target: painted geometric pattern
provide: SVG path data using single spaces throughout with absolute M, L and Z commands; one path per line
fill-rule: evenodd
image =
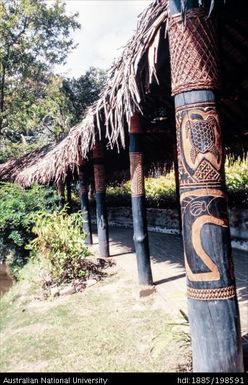
M 201 289 L 187 288 L 187 297 L 195 300 L 207 301 L 214 300 L 224 300 L 229 299 L 235 297 L 236 293 L 235 288 L 232 284 L 232 286 L 222 288 L 208 289 Z
M 172 81 L 172 95 L 194 89 L 215 89 L 219 87 L 218 80 L 219 76 L 218 71 L 218 55 L 216 41 L 216 33 L 212 21 L 207 16 L 203 9 L 191 9 L 187 13 L 185 25 L 181 16 L 171 18 L 169 29 L 169 38 L 171 65 Z
M 221 176 L 220 174 L 214 167 L 210 162 L 205 159 L 203 159 L 196 170 L 193 176 L 198 180 L 201 181 L 205 181 L 210 180 L 219 181 L 221 180 Z
M 95 184 L 95 188 L 96 192 L 105 192 L 105 173 L 104 166 L 100 164 L 97 164 L 95 165 L 94 166 Z
M 143 154 L 141 153 L 130 153 L 130 163 L 131 183 L 131 190 L 132 196 L 141 196 L 145 194 L 144 184 L 143 165 Z

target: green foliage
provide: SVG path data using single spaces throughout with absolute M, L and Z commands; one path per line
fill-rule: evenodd
M 119 185 L 108 186 L 106 192 L 106 202 L 108 206 L 115 207 L 122 206 L 127 207 L 131 206 L 131 193 L 130 182 L 126 182 Z
M 31 230 L 34 223 L 30 214 L 41 209 L 48 209 L 52 210 L 56 207 L 57 199 L 52 189 L 46 189 L 35 185 L 32 189 L 25 190 L 15 185 L 8 183 L 0 183 L 0 231 L 1 235 L 0 242 L 0 251 L 1 259 L 7 258 L 12 271 L 20 267 L 25 263 L 28 256 L 27 250 L 25 250 L 25 246 L 34 236 Z
M 237 162 L 230 165 L 226 164 L 226 180 L 228 191 L 228 199 L 229 207 L 248 208 L 248 160 L 239 163 Z
M 63 82 L 63 92 L 68 98 L 71 104 L 71 112 L 74 117 L 74 123 L 78 122 L 83 117 L 87 107 L 99 98 L 99 94 L 106 79 L 106 71 L 92 67 L 90 67 L 88 71 L 83 75 L 77 79 L 74 78 L 70 79 L 65 79 Z
M 0 130 L 1 134 L 0 147 L 0 162 L 4 162 L 7 158 L 23 153 L 23 147 L 32 146 L 38 143 L 42 146 L 50 142 L 57 142 L 67 134 L 70 128 L 81 119 L 87 106 L 96 100 L 105 77 L 105 72 L 91 67 L 87 73 L 78 79 L 66 79 L 53 73 L 55 64 L 63 64 L 67 56 L 75 46 L 71 37 L 71 32 L 81 27 L 76 19 L 78 14 L 67 16 L 65 6 L 60 0 L 47 2 L 46 0 L 0 0 Z
M 23 143 L 15 143 L 7 139 L 3 141 L 2 141 L 0 145 L 0 163 L 3 163 L 7 161 L 12 158 L 17 158 L 22 156 L 23 155 L 42 147 L 45 143 L 43 141 L 39 140 L 38 141 L 31 144 Z
M 37 128 L 37 123 L 43 122 L 40 107 L 40 100 L 44 100 L 46 95 L 49 95 L 48 85 L 51 84 L 51 72 L 54 64 L 63 64 L 70 51 L 74 48 L 73 41 L 70 35 L 71 31 L 80 27 L 76 20 L 77 13 L 68 17 L 65 12 L 65 5 L 60 1 L 48 2 L 44 0 L 1 0 L 0 7 L 0 129 L 11 141 L 20 141 L 20 134 L 27 135 Z M 49 102 L 52 104 L 52 94 Z
M 171 173 L 166 176 L 162 176 L 158 178 L 147 178 L 145 181 L 147 200 L 147 204 L 149 207 L 162 208 L 177 208 L 176 192 L 175 181 L 174 173 Z
M 71 281 L 75 279 L 83 279 L 87 274 L 89 263 L 88 265 L 84 258 L 90 255 L 88 250 L 84 243 L 85 234 L 82 234 L 82 217 L 81 212 L 79 212 L 69 215 L 63 209 L 62 211 L 50 213 L 42 211 L 35 213 L 32 218 L 35 225 L 32 230 L 37 236 L 37 237 L 30 242 L 28 247 L 48 268 L 51 275 L 52 281 L 58 284 Z
M 177 207 L 176 195 L 175 190 L 175 180 L 174 175 L 175 174 L 171 173 L 166 176 L 161 176 L 158 178 L 145 178 L 146 197 L 146 201 L 147 207 L 162 208 L 173 208 Z M 108 205 L 113 206 L 131 206 L 131 185 L 130 181 L 128 181 L 118 186 L 109 186 L 107 189 L 107 201 Z
M 175 177 L 173 171 L 165 176 L 161 176 L 158 178 L 145 178 L 146 200 L 147 207 L 160 208 L 176 208 L 178 205 L 176 194 Z M 248 207 L 248 160 L 240 163 L 236 163 L 231 165 L 226 164 L 225 166 L 227 187 L 229 202 L 229 207 L 234 207 L 244 208 Z M 107 189 L 107 202 L 109 206 L 131 206 L 131 187 L 130 180 L 120 185 L 114 186 L 109 186 Z
M 237 163 L 239 162 L 229 165 L 227 164 L 225 168 L 226 176 L 226 182 L 229 190 L 234 189 L 248 189 L 248 161 Z

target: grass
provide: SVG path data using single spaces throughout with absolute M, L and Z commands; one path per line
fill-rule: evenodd
M 109 268 L 110 275 L 105 280 L 74 295 L 43 300 L 39 287 L 39 266 L 31 261 L 22 271 L 22 279 L 11 288 L 1 299 L 1 345 L 0 370 L 4 372 L 17 371 L 38 372 L 117 372 L 169 372 L 178 371 L 180 366 L 184 371 L 188 370 L 190 364 L 189 339 L 184 327 L 185 320 L 181 318 L 181 327 L 165 310 L 158 295 L 139 300 L 133 290 L 133 284 L 122 270 L 116 271 L 116 267 Z

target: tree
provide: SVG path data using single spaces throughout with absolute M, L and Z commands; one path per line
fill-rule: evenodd
M 72 106 L 72 110 L 71 111 L 74 117 L 74 123 L 77 123 L 84 116 L 87 106 L 88 106 L 98 99 L 99 95 L 107 76 L 106 71 L 98 68 L 90 67 L 88 71 L 83 75 L 77 79 L 74 78 L 70 79 L 65 79 L 63 83 L 63 91 L 70 101 Z
M 41 97 L 48 84 L 47 74 L 50 73 L 51 69 L 54 64 L 60 64 L 64 62 L 69 52 L 75 47 L 70 36 L 70 32 L 80 27 L 76 19 L 77 14 L 70 16 L 65 15 L 65 5 L 58 0 L 48 4 L 43 0 L 0 0 L 0 132 L 10 130 L 14 135 L 13 117 L 18 109 L 20 115 L 22 110 L 24 116 L 19 115 L 19 120 L 24 125 L 26 121 L 26 114 L 32 104 L 34 99 Z M 15 121 L 16 126 L 19 122 Z
M 49 82 L 45 90 L 45 95 L 36 101 L 33 106 L 32 110 L 34 113 L 32 121 L 37 120 L 38 134 L 46 137 L 50 137 L 54 141 L 58 141 L 66 135 L 73 124 L 75 120 L 72 103 L 71 102 L 65 93 L 63 89 L 63 77 L 56 75 L 50 75 Z

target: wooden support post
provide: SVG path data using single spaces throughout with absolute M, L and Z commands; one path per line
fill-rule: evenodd
M 96 208 L 97 226 L 99 246 L 100 256 L 104 258 L 109 256 L 109 239 L 108 226 L 107 213 L 105 199 L 106 192 L 105 177 L 105 172 L 103 158 L 103 154 L 102 145 L 98 142 L 93 149 L 93 156 L 94 176 L 95 184 Z
M 85 239 L 85 243 L 90 245 L 93 243 L 92 238 L 91 217 L 90 212 L 90 208 L 88 196 L 88 184 L 89 186 L 88 177 L 88 168 L 86 164 L 81 166 L 80 167 L 79 173 L 78 190 L 80 200 L 81 208 L 83 219 L 83 229 L 84 231 L 87 235 Z
M 150 256 L 148 237 L 146 212 L 145 201 L 145 193 L 144 178 L 143 163 L 142 140 L 142 129 L 141 120 L 139 114 L 135 114 L 130 121 L 129 149 L 131 182 L 132 206 L 133 220 L 134 242 L 137 260 L 139 285 L 141 285 L 140 296 L 148 295 L 154 291 L 153 286 L 153 282 L 151 269 Z
M 170 12 L 169 37 L 172 84 L 172 93 L 175 97 L 180 195 L 187 284 L 188 307 L 193 351 L 193 371 L 198 372 L 243 372 L 243 364 L 239 315 L 232 259 L 226 196 L 220 122 L 216 106 L 215 91 L 218 87 L 219 75 L 217 40 L 212 16 L 208 18 L 208 10 L 196 7 L 197 2 L 191 2 L 195 7 L 187 10 L 185 25 L 181 17 L 181 0 L 170 0 Z
M 181 215 L 180 198 L 180 192 L 179 179 L 178 164 L 177 157 L 177 153 L 176 148 L 173 149 L 174 157 L 174 171 L 175 177 L 176 195 L 176 199 L 178 210 L 178 215 L 179 231 L 181 235 L 182 233 L 182 222 Z
M 66 181 L 67 198 L 68 209 L 69 213 L 72 211 L 72 205 L 71 188 L 71 180 L 69 175 L 68 174 Z
M 65 204 L 65 183 L 60 180 L 57 183 L 57 188 L 59 199 L 59 208 L 62 209 L 64 208 Z

